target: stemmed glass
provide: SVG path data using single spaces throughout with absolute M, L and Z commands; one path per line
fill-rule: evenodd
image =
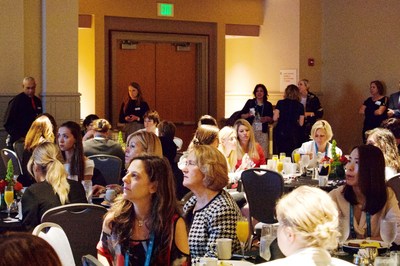
M 241 217 L 237 220 L 236 227 L 236 233 L 238 238 L 240 242 L 242 254 L 242 260 L 245 260 L 244 253 L 244 249 L 249 236 L 249 223 L 246 217 Z
M 304 171 L 303 175 L 306 176 L 307 174 L 307 169 L 310 162 L 310 156 L 308 154 L 305 154 L 301 155 L 301 164 L 304 168 Z
M 12 186 L 6 186 L 5 188 L 4 199 L 7 205 L 7 211 L 8 215 L 6 219 L 6 220 L 10 220 L 10 213 L 11 205 L 14 201 L 14 190 Z
M 344 217 L 340 217 L 338 231 L 339 229 L 340 234 L 338 237 L 339 248 L 335 253 L 336 256 L 344 256 L 348 254 L 343 250 L 343 245 L 346 240 L 347 240 L 350 233 L 349 223 Z
M 387 245 L 387 250 L 385 254 L 387 257 L 390 253 L 390 249 L 391 243 L 395 240 L 397 232 L 397 223 L 395 220 L 383 219 L 382 218 L 380 225 L 380 235 L 382 239 Z

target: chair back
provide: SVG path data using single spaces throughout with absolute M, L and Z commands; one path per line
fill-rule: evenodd
M 121 176 L 122 162 L 120 158 L 116 156 L 104 154 L 97 154 L 99 155 L 94 155 L 88 156 L 88 158 L 94 161 L 95 168 L 98 169 L 104 178 L 107 184 L 120 184 L 121 178 Z
M 103 266 L 103 265 L 98 259 L 93 256 L 89 254 L 88 255 L 84 255 L 82 258 L 82 266 Z
M 25 139 L 20 139 L 16 141 L 13 144 L 13 148 L 16 154 L 20 161 L 21 162 L 23 161 L 24 145 L 25 145 L 24 140 Z
M 2 149 L 1 150 L 1 156 L 4 164 L 7 170 L 8 161 L 11 160 L 13 165 L 14 172 L 14 176 L 19 176 L 23 174 L 23 172 L 21 164 L 19 159 L 16 153 L 10 149 L 4 148 Z
M 394 192 L 399 203 L 398 203 L 400 208 L 400 174 L 398 174 L 396 175 L 387 181 L 387 186 L 391 188 Z
M 178 137 L 174 137 L 173 141 L 177 147 L 177 151 L 181 150 L 181 149 L 183 145 L 183 141 L 182 139 Z
M 241 179 L 249 206 L 250 216 L 260 222 L 272 224 L 277 222 L 275 215 L 275 209 L 276 201 L 282 196 L 284 189 L 283 177 L 277 172 L 265 169 L 258 168 L 254 168 L 243 171 L 241 175 Z
M 64 265 L 75 265 L 75 263 L 73 255 L 69 241 L 64 231 L 60 225 L 54 223 L 46 222 L 47 223 L 42 223 L 36 226 L 32 233 L 32 234 L 40 237 L 48 242 L 53 248 L 57 254 L 63 266 Z
M 82 256 L 89 254 L 96 256 L 97 252 L 96 247 L 102 231 L 103 217 L 107 210 L 107 209 L 99 205 L 80 203 L 70 204 L 55 207 L 50 209 L 44 213 L 41 219 L 41 222 L 52 222 L 60 225 L 66 233 L 70 243 L 76 265 L 80 265 Z

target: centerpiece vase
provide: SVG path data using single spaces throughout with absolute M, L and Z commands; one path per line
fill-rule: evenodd
M 331 170 L 329 176 L 329 180 L 343 180 L 345 176 L 345 172 L 344 167 L 342 164 L 332 164 L 331 166 Z

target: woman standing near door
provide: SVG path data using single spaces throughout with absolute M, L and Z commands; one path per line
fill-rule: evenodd
M 125 137 L 136 131 L 144 127 L 144 121 L 143 116 L 149 109 L 148 103 L 144 101 L 142 94 L 141 88 L 139 84 L 135 82 L 131 82 L 128 87 L 128 96 L 124 100 L 121 106 L 119 118 L 119 123 L 125 123 Z

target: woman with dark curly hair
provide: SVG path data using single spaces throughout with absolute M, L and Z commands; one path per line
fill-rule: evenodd
M 103 232 L 98 247 L 98 258 L 105 265 L 129 265 L 155 265 L 186 265 L 189 259 L 189 251 L 186 227 L 184 220 L 180 218 L 175 195 L 175 188 L 172 174 L 169 164 L 166 159 L 155 156 L 144 155 L 134 158 L 129 167 L 127 175 L 123 178 L 124 186 L 124 192 L 116 200 L 104 219 Z

